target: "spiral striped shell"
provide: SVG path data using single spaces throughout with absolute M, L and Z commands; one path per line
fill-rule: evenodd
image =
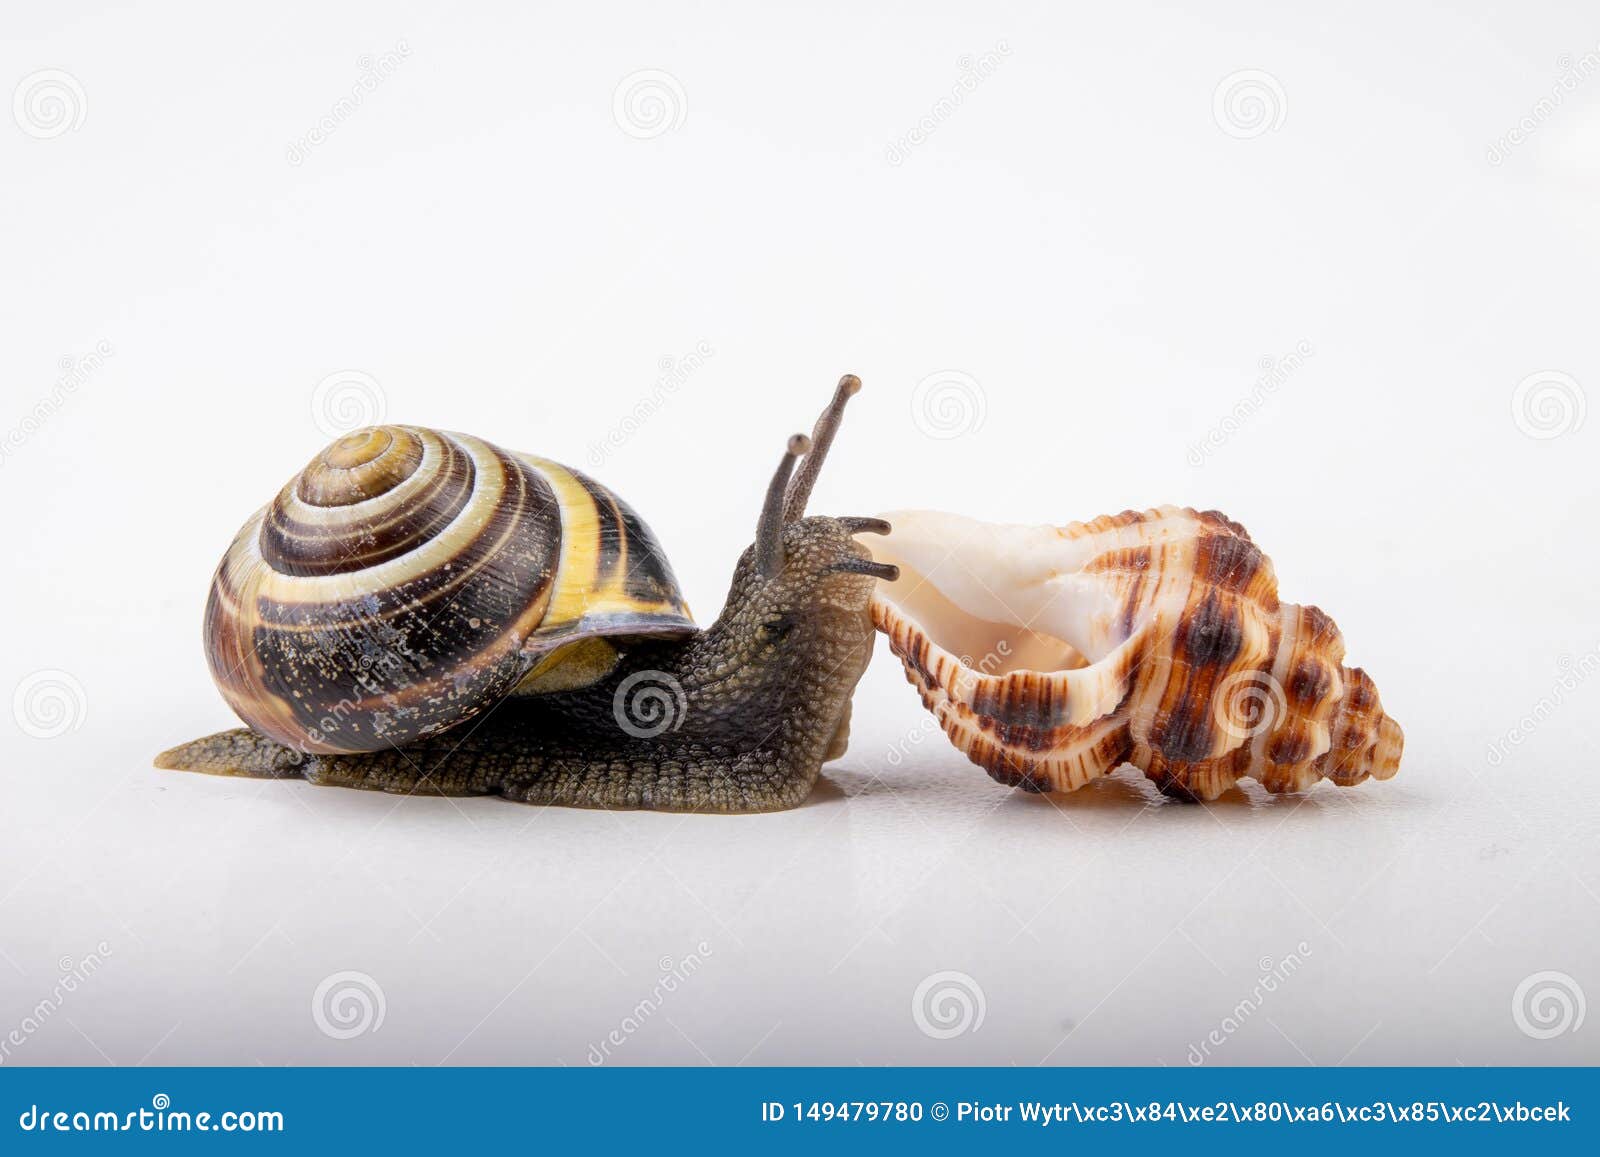
M 470 719 L 510 694 L 535 666 L 546 672 L 567 643 L 598 636 L 685 634 L 694 629 L 668 562 L 647 528 L 626 504 L 594 481 L 552 462 L 505 451 L 474 437 L 413 427 L 387 426 L 355 431 L 324 449 L 242 528 L 215 573 L 205 619 L 205 646 L 213 676 L 227 701 L 250 727 L 298 750 L 323 753 L 380 750 L 434 734 Z
M 1383 712 L 1375 687 L 1363 670 L 1344 667 L 1344 642 L 1332 619 L 1315 607 L 1279 602 L 1273 566 L 1241 527 L 1216 513 L 1166 507 L 1057 528 L 995 525 L 929 512 L 890 513 L 893 533 L 871 545 L 875 559 L 900 565 L 900 580 L 877 586 L 872 612 L 921 697 L 955 745 L 1000 782 L 1036 791 L 1070 791 L 1131 762 L 1169 794 L 1209 801 L 1248 775 L 1274 793 L 1304 790 L 1324 778 L 1343 787 L 1395 775 L 1403 746 L 1402 729 Z

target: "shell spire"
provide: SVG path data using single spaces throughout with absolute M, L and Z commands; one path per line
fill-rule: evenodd
M 871 612 L 928 708 L 957 747 L 1000 782 L 1034 791 L 1071 791 L 1127 762 L 1139 767 L 1167 795 L 1211 801 L 1249 776 L 1274 793 L 1305 790 L 1324 778 L 1343 787 L 1396 774 L 1403 746 L 1401 727 L 1384 713 L 1372 681 L 1361 669 L 1344 666 L 1344 640 L 1332 620 L 1318 608 L 1280 602 L 1272 564 L 1240 526 L 1217 513 L 1165 507 L 1056 528 L 994 525 L 925 511 L 891 513 L 893 533 L 870 546 L 876 559 L 901 566 L 900 580 L 877 587 Z

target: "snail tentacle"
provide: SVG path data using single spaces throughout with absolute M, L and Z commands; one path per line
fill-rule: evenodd
M 811 448 L 800 465 L 787 494 L 784 510 L 784 521 L 791 522 L 803 516 L 813 488 L 842 421 L 845 407 L 849 399 L 860 391 L 862 383 L 856 375 L 846 374 L 839 381 L 833 398 L 816 422 L 811 439 Z
M 757 530 L 755 549 L 759 567 L 763 575 L 769 579 L 776 577 L 782 569 L 784 561 L 782 539 L 784 523 L 783 514 L 786 490 L 797 459 L 806 454 L 812 445 L 806 435 L 796 434 L 789 439 L 785 452 L 769 484 Z

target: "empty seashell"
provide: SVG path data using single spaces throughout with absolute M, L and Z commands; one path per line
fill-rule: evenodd
M 1275 793 L 1303 790 L 1325 778 L 1343 787 L 1396 774 L 1403 744 L 1401 728 L 1383 712 L 1374 684 L 1362 670 L 1343 667 L 1344 642 L 1332 619 L 1315 607 L 1279 602 L 1274 568 L 1241 526 L 1216 513 L 1164 507 L 1055 528 L 990 524 L 934 511 L 887 514 L 893 533 L 870 544 L 875 560 L 899 565 L 899 580 L 877 585 L 871 611 L 913 684 L 955 745 L 1000 782 L 1034 791 L 1070 791 L 1130 761 L 1170 796 L 1212 800 L 1249 775 Z

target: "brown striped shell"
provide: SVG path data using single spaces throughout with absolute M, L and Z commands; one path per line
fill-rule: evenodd
M 990 524 L 929 511 L 889 513 L 893 533 L 870 544 L 875 559 L 901 567 L 898 582 L 877 584 L 872 613 L 924 702 L 956 746 L 1000 782 L 1036 791 L 1071 791 L 1128 761 L 1172 795 L 1212 800 L 1248 775 L 1275 793 L 1303 790 L 1325 778 L 1343 787 L 1396 774 L 1403 744 L 1401 728 L 1385 714 L 1365 672 L 1343 666 L 1344 642 L 1334 622 L 1318 608 L 1279 602 L 1273 566 L 1241 527 L 1216 513 L 1164 507 L 1055 528 Z
M 505 451 L 473 437 L 402 425 L 357 430 L 324 449 L 242 528 L 215 573 L 205 619 L 205 645 L 213 676 L 229 704 L 252 728 L 296 749 L 317 753 L 374 751 L 429 736 L 466 721 L 512 692 L 532 672 L 542 676 L 561 660 L 566 644 L 597 637 L 686 634 L 695 630 L 669 565 L 651 533 L 624 502 L 585 476 L 546 460 Z

